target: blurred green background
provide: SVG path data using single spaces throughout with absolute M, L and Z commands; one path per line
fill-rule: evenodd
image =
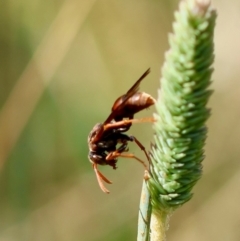
M 115 183 L 108 187 L 112 193 L 108 195 L 103 194 L 98 186 L 95 175 L 88 160 L 87 136 L 94 125 L 106 118 L 115 99 L 126 91 L 147 68 L 151 67 L 151 73 L 143 82 L 140 88 L 156 98 L 159 86 L 160 70 L 164 57 L 164 52 L 168 49 L 167 34 L 172 31 L 173 12 L 177 9 L 178 1 L 160 0 L 145 1 L 109 0 L 78 0 L 22 1 L 9 0 L 0 2 L 0 131 L 0 241 L 61 241 L 136 240 L 138 207 L 143 173 L 142 165 L 130 160 L 120 160 L 116 172 L 108 167 L 100 167 L 101 171 Z M 171 219 L 168 240 L 200 241 L 204 240 L 233 241 L 240 240 L 240 210 L 239 206 L 240 194 L 240 170 L 239 166 L 240 150 L 239 100 L 240 96 L 240 27 L 240 2 L 236 0 L 227 1 L 215 0 L 212 4 L 219 10 L 215 35 L 215 49 L 216 57 L 213 87 L 215 91 L 208 105 L 212 108 L 212 116 L 208 122 L 209 136 L 206 145 L 206 158 L 204 162 L 204 174 L 194 190 L 194 198 L 175 213 Z M 135 135 L 148 147 L 151 140 L 152 132 L 151 124 L 134 125 L 130 132 Z M 144 159 L 143 154 L 134 145 L 130 145 L 131 151 Z M 138 116 L 151 116 L 154 109 L 141 112 Z

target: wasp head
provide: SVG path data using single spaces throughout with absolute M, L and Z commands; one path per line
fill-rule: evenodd
M 89 145 L 94 144 L 100 140 L 104 131 L 104 127 L 102 123 L 97 123 L 93 128 L 88 137 L 88 141 Z

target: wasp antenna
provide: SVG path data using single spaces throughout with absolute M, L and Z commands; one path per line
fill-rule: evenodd
M 112 182 L 108 179 L 98 170 L 97 169 L 98 174 L 101 178 L 102 180 L 109 184 L 112 184 Z
M 98 182 L 98 183 L 100 187 L 103 192 L 108 194 L 111 192 L 104 186 L 103 181 L 103 180 L 108 183 L 111 184 L 112 182 L 110 181 L 100 172 L 99 171 L 97 168 L 97 164 L 93 164 L 93 168 L 95 172 Z

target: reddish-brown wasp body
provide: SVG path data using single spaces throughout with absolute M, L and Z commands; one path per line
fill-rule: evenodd
M 112 183 L 97 169 L 97 165 L 109 165 L 116 169 L 116 165 L 118 157 L 122 157 L 133 158 L 142 163 L 147 171 L 147 165 L 141 160 L 134 155 L 130 153 L 126 153 L 128 150 L 128 141 L 134 142 L 143 150 L 148 159 L 148 155 L 143 145 L 133 136 L 129 136 L 123 133 L 131 128 L 132 123 L 153 122 L 153 118 L 133 119 L 135 114 L 140 111 L 149 107 L 155 103 L 155 99 L 148 94 L 143 92 L 138 92 L 139 86 L 142 80 L 151 72 L 149 68 L 136 82 L 128 91 L 127 93 L 121 96 L 117 99 L 113 105 L 111 114 L 107 118 L 104 123 L 100 123 L 96 124 L 90 133 L 88 137 L 89 153 L 88 157 L 93 166 L 95 172 L 97 177 L 100 188 L 106 193 L 110 193 L 103 184 L 103 180 L 107 183 Z

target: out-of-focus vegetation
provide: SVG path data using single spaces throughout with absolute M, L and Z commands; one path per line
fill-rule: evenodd
M 20 1 L 1 1 L 0 8 L 0 148 L 1 173 L 0 178 L 0 241 L 75 240 L 93 241 L 102 240 L 136 240 L 138 206 L 143 172 L 142 166 L 131 160 L 120 160 L 116 172 L 108 167 L 100 167 L 103 173 L 115 183 L 109 187 L 111 194 L 105 195 L 100 190 L 88 159 L 87 135 L 95 123 L 103 121 L 109 113 L 113 101 L 127 90 L 131 85 L 149 66 L 152 71 L 140 88 L 156 97 L 164 53 L 168 49 L 167 33 L 171 31 L 173 12 L 177 7 L 179 1 L 135 1 L 84 0 Z M 239 224 L 240 209 L 238 208 L 240 175 L 240 127 L 239 123 L 240 73 L 240 44 L 240 5 L 238 0 L 226 1 L 214 0 L 213 4 L 219 10 L 215 38 L 215 49 L 216 57 L 213 87 L 215 91 L 211 99 L 212 115 L 208 123 L 209 129 L 204 166 L 204 175 L 195 189 L 195 196 L 189 203 L 179 209 L 171 220 L 171 226 L 168 236 L 169 240 L 199 241 L 204 240 L 234 241 L 240 239 Z M 149 124 L 135 125 L 130 132 L 136 135 L 148 147 L 151 140 L 152 130 Z M 131 151 L 144 158 L 143 154 L 132 144 Z M 147 110 L 137 116 L 150 116 L 153 110 Z

